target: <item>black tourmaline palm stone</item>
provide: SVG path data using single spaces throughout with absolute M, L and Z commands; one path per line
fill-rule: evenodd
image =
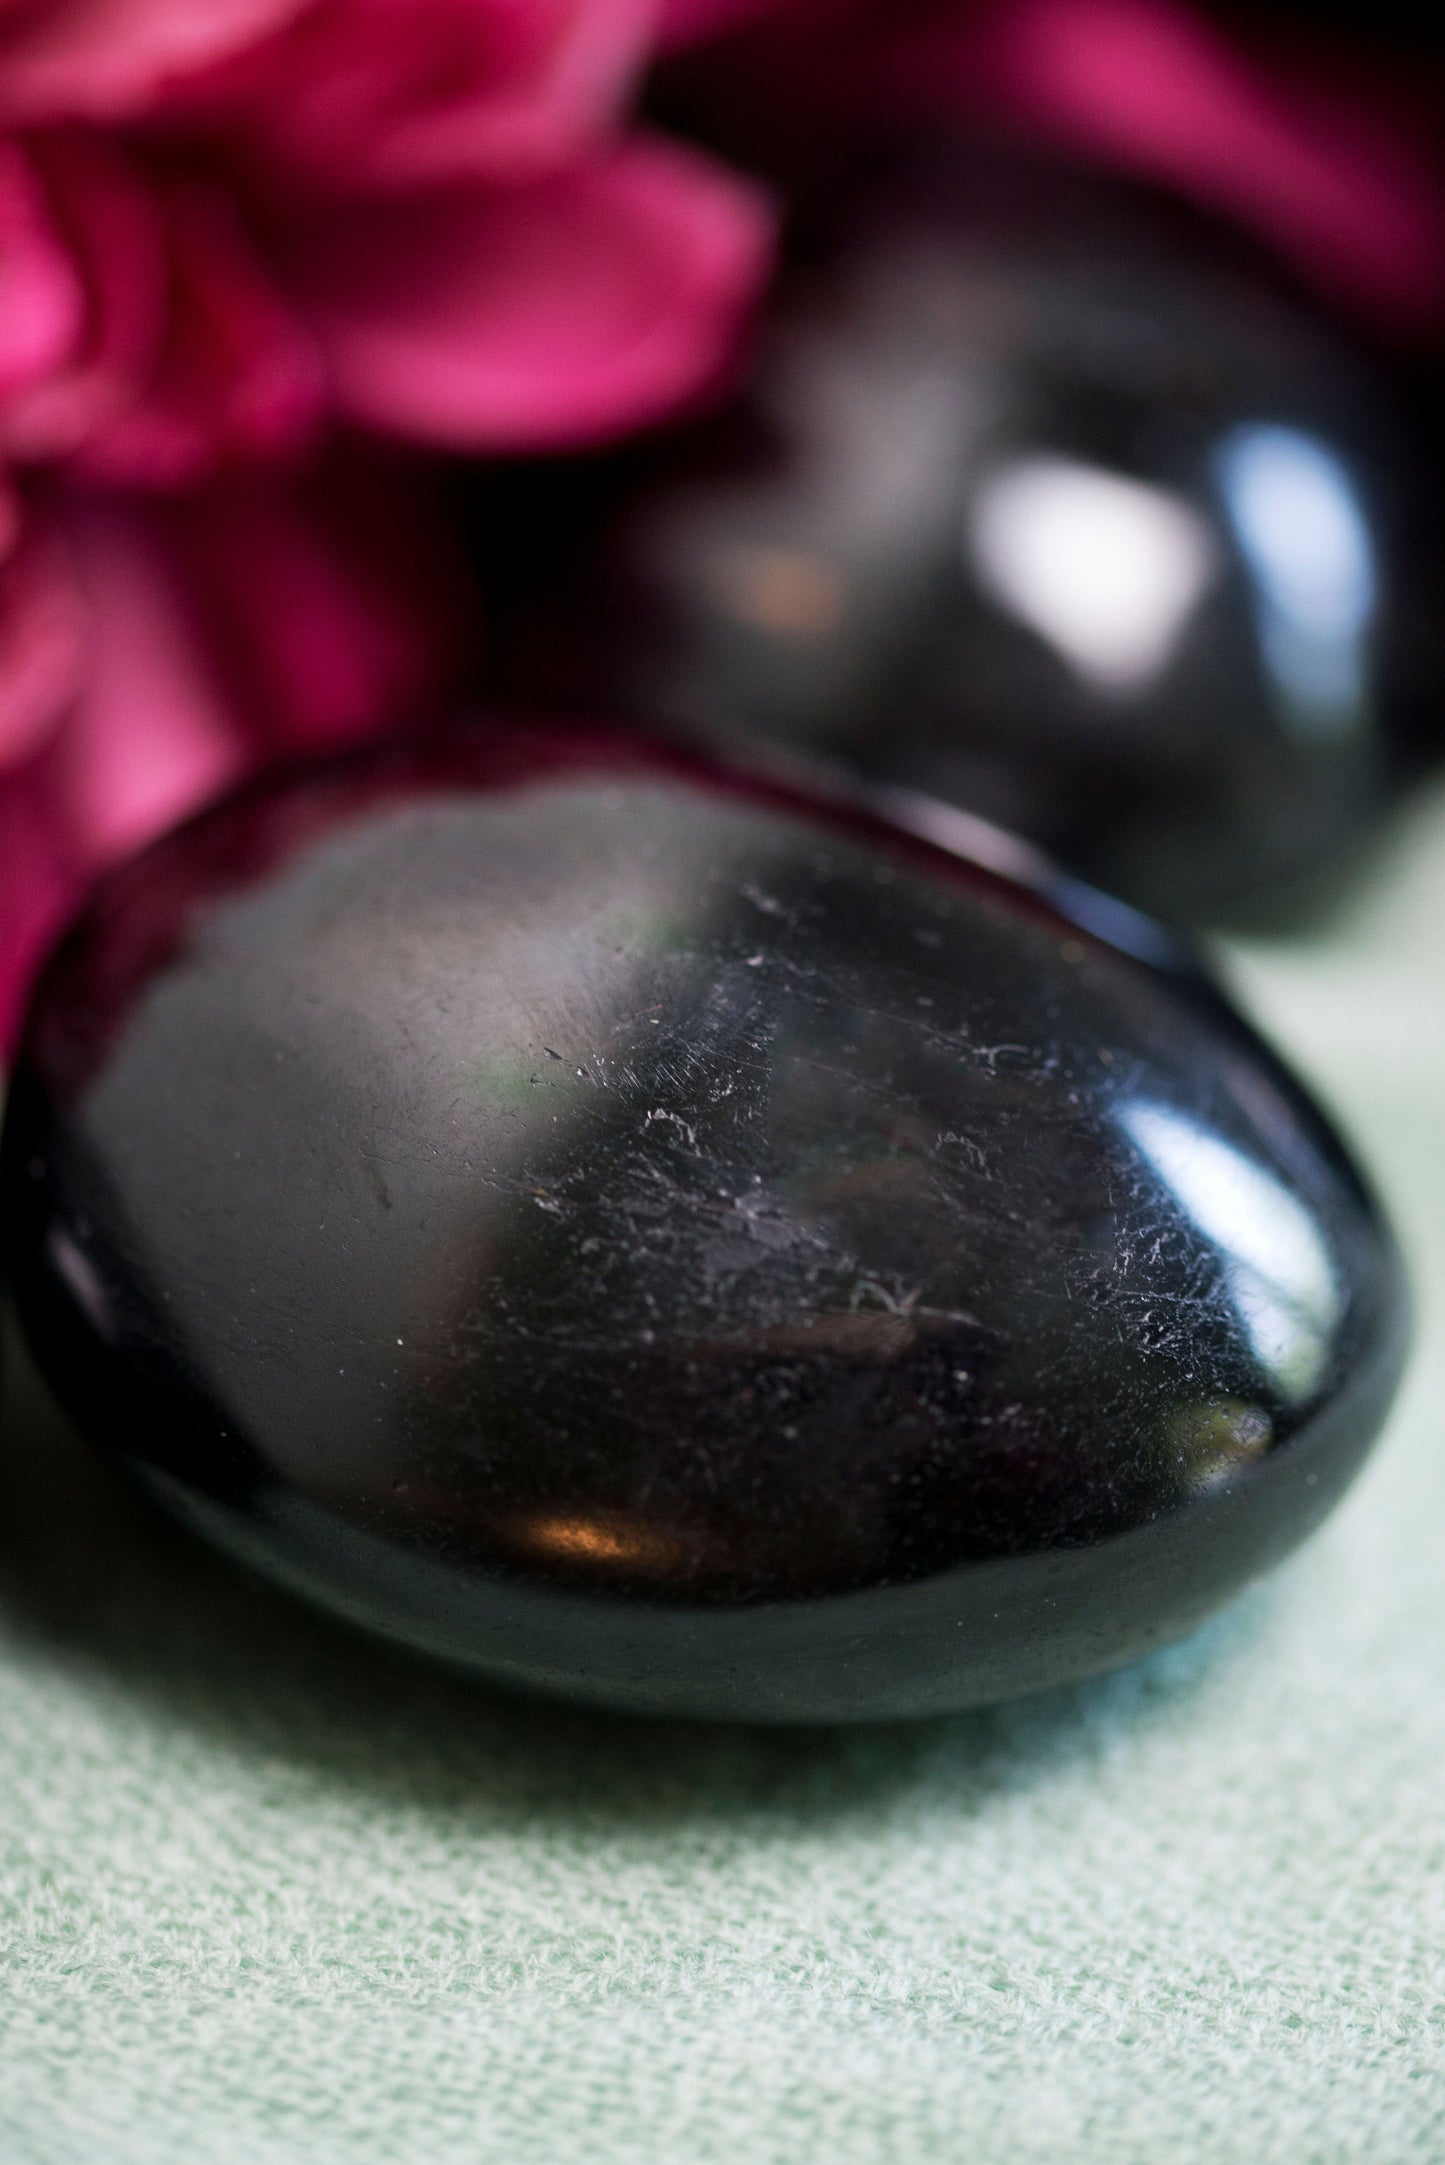
M 783 1722 L 926 1714 L 1100 1670 L 1180 1633 L 1309 1532 L 1342 1491 L 1377 1429 L 1401 1360 L 1403 1293 L 1392 1244 L 1339 1141 L 1268 1050 L 1190 970 L 1113 946 L 1037 891 L 838 809 L 787 796 L 607 730 L 501 723 L 279 782 L 216 809 L 109 878 L 43 980 L 13 1079 L 2 1204 L 22 1317 L 51 1383 L 89 1434 L 220 1546 L 349 1617 L 497 1678 L 626 1709 Z

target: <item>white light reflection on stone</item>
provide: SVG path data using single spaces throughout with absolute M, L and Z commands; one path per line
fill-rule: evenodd
M 1122 1124 L 1183 1211 L 1221 1254 L 1229 1291 L 1257 1357 L 1287 1398 L 1297 1402 L 1307 1398 L 1322 1379 L 1332 1329 L 1340 1314 L 1340 1294 L 1330 1254 L 1310 1214 L 1274 1175 L 1173 1109 L 1137 1102 L 1121 1115 Z
M 1372 536 L 1355 486 L 1343 463 L 1322 443 L 1304 432 L 1278 424 L 1255 424 L 1232 431 L 1217 454 L 1217 472 L 1228 515 L 1258 585 L 1259 632 L 1266 661 L 1286 696 L 1295 725 L 1310 736 L 1337 736 L 1357 725 L 1367 691 L 1364 637 L 1376 607 L 1377 577 Z
M 104 1343 L 113 1344 L 118 1342 L 115 1320 L 104 1286 L 93 1262 L 64 1227 L 57 1225 L 51 1229 L 47 1239 L 47 1247 L 51 1263 Z
M 1049 642 L 1076 672 L 1100 690 L 1127 693 L 1147 688 L 1167 665 L 1190 617 L 1217 573 L 1219 550 L 1208 525 L 1186 502 L 1171 493 L 1081 462 L 1055 457 L 1035 457 L 1008 465 L 982 486 L 971 509 L 966 545 L 980 577 L 997 599 Z

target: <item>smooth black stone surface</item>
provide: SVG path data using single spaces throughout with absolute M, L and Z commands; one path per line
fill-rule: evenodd
M 1123 954 L 1023 886 L 877 826 L 599 728 L 473 723 L 434 743 L 288 779 L 213 811 L 108 880 L 43 980 L 13 1078 L 0 1195 L 19 1310 L 48 1380 L 88 1433 L 221 1545 L 350 1617 L 502 1679 L 630 1709 L 781 1721 L 911 1715 L 985 1700 L 1108 1666 L 1183 1631 L 1312 1529 L 1355 1471 L 1378 1425 L 1401 1360 L 1403 1292 L 1391 1242 L 1338 1141 L 1268 1050 L 1199 977 Z
M 1414 743 L 1437 729 L 1444 679 L 1426 493 L 1391 400 L 1338 335 L 1260 280 L 1120 192 L 1016 161 L 936 149 L 850 197 L 779 292 L 745 393 L 716 423 L 677 434 L 605 489 L 570 583 L 557 572 L 568 472 L 527 506 L 536 478 L 481 512 L 507 604 L 496 613 L 512 692 L 601 699 L 732 749 L 748 738 L 933 793 L 1029 835 L 1080 875 L 1176 922 L 1255 921 L 1309 904 L 1330 886 L 1389 804 Z M 515 598 L 517 533 L 536 517 L 535 591 Z

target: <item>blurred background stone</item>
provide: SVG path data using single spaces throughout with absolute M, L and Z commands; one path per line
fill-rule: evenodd
M 489 685 L 497 693 L 616 705 L 708 741 L 827 761 L 934 794 L 1025 833 L 1076 871 L 1167 917 L 1190 922 L 1263 919 L 1315 905 L 1351 864 L 1438 732 L 1442 676 L 1435 513 L 1404 398 L 1333 328 L 1264 276 L 1255 257 L 1210 225 L 1076 168 L 938 140 L 877 164 L 800 217 L 790 268 L 737 397 L 719 414 L 605 462 L 505 469 L 477 478 L 471 506 L 493 610 Z

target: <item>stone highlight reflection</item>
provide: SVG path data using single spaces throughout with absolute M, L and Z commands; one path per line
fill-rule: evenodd
M 1328 1357 L 1331 1333 L 1339 1317 L 1340 1297 L 1329 1249 L 1314 1218 L 1277 1177 L 1190 1121 L 1159 1105 L 1137 1104 L 1124 1108 L 1120 1121 L 1160 1175 L 1170 1195 L 1223 1257 L 1231 1292 L 1261 1364 L 1291 1400 L 1306 1399 L 1319 1383 Z
M 1044 638 L 1094 689 L 1125 694 L 1145 689 L 1167 668 L 1192 614 L 1222 567 L 1211 528 L 1179 495 L 1073 460 L 1035 457 L 1012 463 L 982 482 L 968 520 L 967 545 L 974 567 L 997 601 Z
M 1216 463 L 1227 512 L 1258 581 L 1257 609 L 1262 650 L 1284 696 L 1286 719 L 1306 737 L 1335 737 L 1369 727 L 1371 691 L 1368 637 L 1379 599 L 1380 579 L 1376 541 L 1359 486 L 1337 454 L 1313 436 L 1294 428 L 1257 424 L 1235 430 L 1220 446 Z

